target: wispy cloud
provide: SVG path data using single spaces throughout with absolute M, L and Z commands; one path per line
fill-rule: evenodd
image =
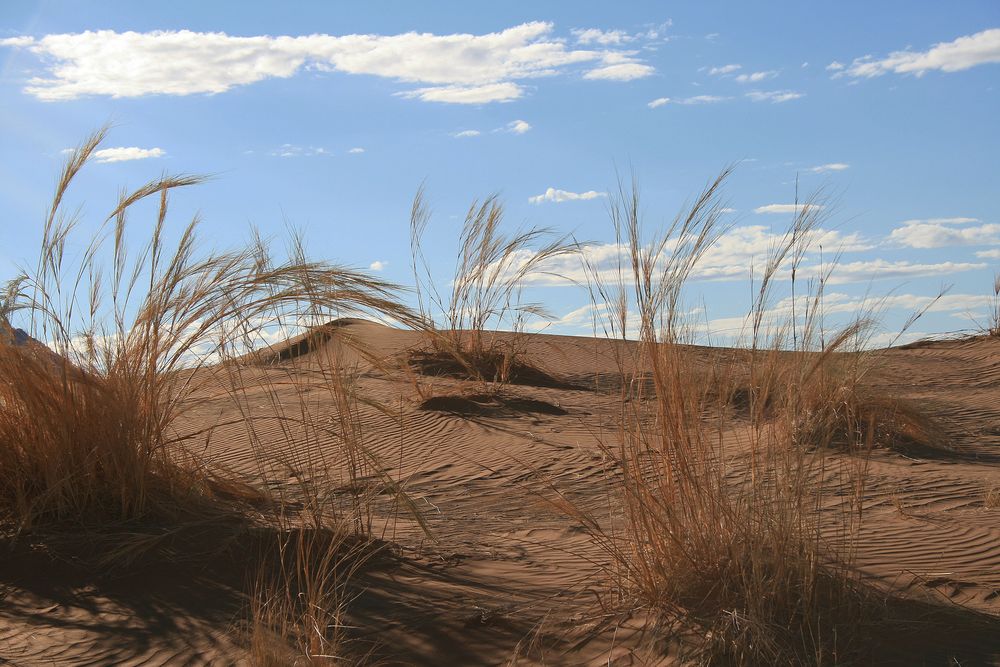
M 165 151 L 157 147 L 147 149 L 136 147 L 113 147 L 95 151 L 93 155 L 96 161 L 100 163 L 109 163 L 138 160 L 159 158 L 165 155 Z
M 479 130 L 470 129 L 457 132 L 452 134 L 453 137 L 458 138 L 467 138 L 479 136 L 482 134 Z
M 296 157 L 326 156 L 330 154 L 328 150 L 322 147 L 308 146 L 299 146 L 291 144 L 283 144 L 282 146 L 271 151 L 270 155 L 277 157 L 289 158 Z
M 805 93 L 788 90 L 778 90 L 776 91 L 749 91 L 746 96 L 755 102 L 760 102 L 781 103 L 805 97 Z
M 377 260 L 372 262 L 369 266 L 369 270 L 379 272 L 384 270 L 388 265 L 388 261 L 381 260 Z
M 772 70 L 762 71 L 747 74 L 742 74 L 735 77 L 735 80 L 740 83 L 755 83 L 776 77 L 779 72 Z
M 509 122 L 505 127 L 506 131 L 516 134 L 523 134 L 531 130 L 532 126 L 527 122 L 520 119 Z
M 571 30 L 571 34 L 575 37 L 578 44 L 585 45 L 597 44 L 603 46 L 619 45 L 634 42 L 638 40 L 655 40 L 661 38 L 666 31 L 672 24 L 671 19 L 656 25 L 647 25 L 646 29 L 632 33 L 620 29 L 606 30 L 595 28 L 582 29 L 578 28 Z
M 396 95 L 409 99 L 417 99 L 428 102 L 437 102 L 453 104 L 484 104 L 496 102 L 509 102 L 520 98 L 523 94 L 523 88 L 517 84 L 508 82 L 475 86 L 467 86 L 457 85 L 421 88 L 415 90 L 396 93 Z
M 907 221 L 890 232 L 888 239 L 890 243 L 905 247 L 922 249 L 937 248 L 952 246 L 983 245 L 1000 245 L 1000 224 L 980 224 L 956 223 L 954 219 L 931 219 L 926 221 L 918 220 Z M 958 218 L 957 220 L 976 220 L 968 218 Z
M 577 39 L 577 43 L 587 45 L 591 44 L 610 45 L 633 41 L 634 37 L 624 30 L 603 30 L 595 28 L 588 29 L 574 29 L 570 31 Z
M 595 199 L 601 197 L 605 197 L 606 193 L 591 190 L 579 193 L 550 187 L 542 194 L 529 197 L 529 203 L 538 204 L 545 202 L 551 202 L 560 203 L 570 201 Z
M 925 51 L 917 51 L 905 50 L 892 52 L 889 56 L 879 59 L 869 55 L 854 59 L 849 67 L 832 67 L 836 61 L 827 68 L 836 71 L 834 77 L 847 76 L 868 78 L 881 76 L 887 73 L 912 74 L 919 77 L 931 70 L 950 72 L 962 71 L 980 65 L 992 63 L 1000 63 L 1000 28 L 992 28 L 971 35 L 959 37 L 952 41 L 938 43 Z
M 92 95 L 131 97 L 154 94 L 183 95 L 202 93 L 215 94 L 270 78 L 289 78 L 306 69 L 383 77 L 420 87 L 401 94 L 425 101 L 464 104 L 479 104 L 515 100 L 525 93 L 520 81 L 556 76 L 577 67 L 587 68 L 584 78 L 625 81 L 653 74 L 654 68 L 641 62 L 636 53 L 602 44 L 600 49 L 568 48 L 566 40 L 555 36 L 552 22 L 529 22 L 486 35 L 413 33 L 378 35 L 232 36 L 222 32 L 166 31 L 137 32 L 105 30 L 0 39 L 0 46 L 27 50 L 39 57 L 43 73 L 28 80 L 24 91 L 42 100 L 69 100 Z
M 769 204 L 754 208 L 754 212 L 758 214 L 794 214 L 801 210 L 810 209 L 818 210 L 823 208 L 823 205 L 813 204 Z
M 812 167 L 808 171 L 815 173 L 825 173 L 835 171 L 840 171 L 847 170 L 851 165 L 844 163 L 829 163 Z
M 366 152 L 366 149 L 361 147 L 353 147 L 346 151 L 350 154 L 361 154 Z
M 991 259 L 1000 259 L 1000 248 L 994 249 L 979 251 L 975 252 L 976 258 Z
M 668 104 L 687 105 L 697 105 L 718 103 L 732 99 L 724 96 L 706 95 L 699 95 L 685 98 L 676 98 L 662 97 L 653 100 L 646 104 L 650 108 L 657 108 Z
M 739 64 L 728 64 L 726 65 L 713 67 L 709 69 L 709 74 L 714 76 L 721 75 L 730 74 L 739 70 L 743 67 Z
M 646 77 L 652 75 L 655 71 L 654 67 L 638 62 L 624 62 L 608 65 L 593 69 L 584 74 L 584 79 L 599 80 L 628 81 Z

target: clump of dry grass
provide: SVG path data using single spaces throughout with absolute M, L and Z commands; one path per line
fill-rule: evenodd
M 375 552 L 371 542 L 339 531 L 298 528 L 281 533 L 276 541 L 268 544 L 260 558 L 260 567 L 252 584 L 249 614 L 249 654 L 253 664 L 262 667 L 297 664 L 314 665 L 355 664 L 360 658 L 353 653 L 345 618 L 349 595 L 346 584 Z
M 172 539 L 164 557 L 181 558 L 197 547 L 182 536 L 190 529 L 209 535 L 213 554 L 239 536 L 256 535 L 261 545 L 260 566 L 254 570 L 250 594 L 250 657 L 259 664 L 341 663 L 346 581 L 374 550 L 374 495 L 389 497 L 389 515 L 402 506 L 415 509 L 365 444 L 360 399 L 338 349 L 355 343 L 311 326 L 339 316 L 365 313 L 410 323 L 417 318 L 395 300 L 395 286 L 357 272 L 307 260 L 301 237 L 294 237 L 287 261 L 275 262 L 259 235 L 241 251 L 199 254 L 195 219 L 184 227 L 174 248 L 166 248 L 168 203 L 172 191 L 201 182 L 193 176 L 163 177 L 123 195 L 80 257 L 70 257 L 77 217 L 63 214 L 63 202 L 71 183 L 106 136 L 101 129 L 72 153 L 60 178 L 46 222 L 37 267 L 7 284 L 0 306 L 0 522 L 5 531 L 68 544 L 74 550 L 97 539 L 101 563 L 122 565 Z M 256 480 L 217 467 L 205 452 L 217 428 L 239 427 L 253 449 Z M 262 364 L 260 355 L 247 354 L 274 336 L 302 327 L 318 335 L 309 373 L 278 357 Z M 187 419 L 203 387 L 223 388 L 241 416 L 236 422 L 196 429 Z M 146 199 L 156 203 L 153 232 L 136 253 L 127 240 L 129 214 Z M 326 391 L 330 402 L 318 412 L 307 394 Z M 20 317 L 35 339 L 19 335 L 8 320 Z M 291 469 L 296 483 L 282 486 Z
M 791 265 L 793 276 L 822 209 L 812 201 L 800 207 L 789 233 L 768 258 L 752 313 L 751 348 L 712 370 L 695 366 L 683 320 L 683 288 L 697 264 L 719 236 L 720 189 L 728 173 L 727 169 L 702 192 L 688 212 L 678 217 L 666 232 L 648 241 L 641 230 L 637 189 L 621 190 L 612 213 L 624 258 L 617 283 L 604 281 L 593 266 L 591 285 L 600 309 L 612 315 L 605 329 L 610 336 L 624 338 L 630 320 L 638 323 L 638 343 L 620 349 L 633 350 L 634 358 L 619 359 L 623 380 L 618 436 L 604 447 L 620 474 L 615 483 L 621 519 L 608 526 L 570 506 L 614 562 L 613 582 L 622 601 L 652 610 L 659 620 L 679 633 L 693 652 L 685 657 L 704 664 L 815 664 L 845 662 L 861 646 L 858 637 L 870 608 L 868 595 L 849 565 L 850 553 L 826 541 L 823 521 L 842 526 L 832 532 L 848 541 L 861 510 L 859 502 L 849 502 L 831 515 L 823 509 L 837 483 L 863 490 L 866 457 L 834 461 L 822 443 L 802 446 L 837 420 L 837 408 L 827 411 L 837 392 L 813 381 L 830 373 L 829 359 L 861 330 L 862 322 L 848 328 L 817 354 L 808 352 L 817 342 L 799 317 L 769 329 L 765 321 L 774 281 Z M 733 418 L 730 402 L 737 393 L 745 411 L 742 419 Z M 871 445 L 871 428 L 851 443 Z M 748 378 L 739 392 L 734 378 Z
M 444 298 L 437 288 L 423 255 L 421 240 L 431 216 L 421 189 L 414 200 L 410 218 L 412 263 L 423 330 L 427 335 L 430 350 L 416 351 L 411 358 L 411 366 L 423 374 L 472 379 L 492 393 L 508 383 L 555 384 L 555 380 L 528 362 L 525 353 L 523 331 L 528 320 L 549 317 L 540 305 L 521 301 L 526 277 L 544 269 L 548 262 L 576 251 L 567 237 L 554 238 L 549 230 L 534 228 L 508 235 L 502 230 L 503 206 L 496 195 L 472 203 L 466 215 L 459 239 L 459 255 L 449 294 Z M 439 314 L 445 321 L 439 326 L 436 321 Z M 499 333 L 501 328 L 509 328 L 509 333 Z
M 46 223 L 37 267 L 9 284 L 4 317 L 23 316 L 31 333 L 55 352 L 0 340 L 0 462 L 5 473 L 0 483 L 0 512 L 3 522 L 19 531 L 57 525 L 96 526 L 143 520 L 178 522 L 207 511 L 247 490 L 205 464 L 174 431 L 201 369 L 241 343 L 246 344 L 281 315 L 307 302 L 317 309 L 405 316 L 406 311 L 393 300 L 392 286 L 351 270 L 297 259 L 274 266 L 260 243 L 243 250 L 198 256 L 195 219 L 183 229 L 175 248 L 167 249 L 165 228 L 170 192 L 200 182 L 193 176 L 162 177 L 123 195 L 92 241 L 75 263 L 66 254 L 78 218 L 63 213 L 63 200 L 73 180 L 106 136 L 102 129 L 72 153 L 60 177 Z M 132 253 L 127 237 L 129 211 L 146 198 L 158 201 L 151 238 L 137 253 Z

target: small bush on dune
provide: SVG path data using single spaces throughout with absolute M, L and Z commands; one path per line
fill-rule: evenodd
M 467 212 L 459 240 L 459 255 L 450 292 L 445 298 L 438 291 L 423 255 L 421 241 L 431 215 L 421 190 L 416 196 L 411 211 L 411 239 L 412 263 L 423 329 L 428 339 L 430 349 L 414 352 L 410 365 L 423 374 L 473 379 L 492 391 L 510 383 L 552 383 L 556 381 L 526 361 L 524 327 L 530 319 L 548 317 L 540 305 L 521 302 L 525 277 L 542 270 L 549 261 L 576 251 L 567 238 L 553 238 L 549 230 L 534 228 L 508 235 L 502 231 L 503 206 L 495 195 L 473 203 Z M 436 315 L 444 315 L 443 327 L 436 324 Z M 510 333 L 500 334 L 500 327 L 510 327 Z

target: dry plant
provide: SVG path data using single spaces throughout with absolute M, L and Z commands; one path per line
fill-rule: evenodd
M 533 228 L 508 235 L 502 230 L 503 206 L 496 195 L 472 203 L 466 215 L 459 239 L 459 254 L 449 294 L 444 298 L 436 286 L 421 247 L 422 238 L 431 216 L 421 188 L 414 200 L 410 216 L 412 264 L 420 313 L 431 349 L 413 354 L 411 364 L 422 374 L 473 379 L 492 392 L 509 383 L 549 384 L 555 381 L 542 371 L 530 365 L 525 357 L 524 326 L 532 318 L 546 318 L 547 314 L 539 304 L 522 302 L 523 287 L 528 276 L 542 272 L 552 260 L 575 252 L 575 245 L 566 237 L 554 237 L 548 229 Z M 443 316 L 443 324 L 436 323 L 438 315 Z M 508 328 L 510 333 L 500 334 L 502 328 Z
M 249 652 L 252 663 L 260 667 L 291 665 L 352 664 L 359 659 L 352 651 L 345 618 L 349 595 L 346 584 L 370 556 L 369 543 L 335 530 L 300 528 L 281 533 L 278 540 L 264 549 L 258 573 L 252 583 L 249 607 Z
M 850 567 L 850 538 L 861 516 L 867 457 L 832 458 L 828 447 L 802 442 L 821 430 L 809 415 L 830 396 L 814 394 L 817 378 L 829 373 L 837 351 L 858 340 L 867 325 L 861 320 L 821 345 L 818 311 L 793 314 L 782 323 L 769 306 L 775 281 L 798 270 L 823 209 L 815 198 L 798 207 L 793 225 L 768 256 L 750 317 L 752 331 L 749 350 L 735 350 L 715 368 L 698 367 L 687 343 L 692 334 L 684 321 L 683 290 L 699 261 L 719 237 L 720 191 L 729 169 L 708 185 L 688 211 L 659 236 L 647 241 L 641 228 L 638 189 L 621 187 L 612 212 L 621 255 L 617 270 L 588 266 L 596 309 L 606 314 L 604 334 L 619 340 L 622 381 L 618 436 L 603 446 L 616 467 L 616 510 L 606 525 L 572 505 L 568 506 L 612 558 L 614 587 L 623 603 L 646 609 L 695 649 L 687 658 L 703 664 L 832 664 L 850 660 L 868 609 L 867 593 Z M 828 506 L 839 484 L 848 484 L 848 500 Z M 741 419 L 733 415 L 732 402 L 738 392 L 746 410 Z M 853 447 L 871 447 L 870 430 L 851 442 Z M 815 289 L 804 301 L 819 305 L 822 293 Z M 625 339 L 630 324 L 638 328 L 635 344 Z
M 992 302 L 990 307 L 987 331 L 988 335 L 995 337 L 1000 337 L 1000 273 L 996 273 L 994 277 Z
M 164 177 L 125 193 L 79 257 L 70 259 L 78 217 L 63 213 L 63 200 L 72 182 L 107 134 L 101 129 L 74 151 L 62 172 L 46 223 L 37 267 L 9 283 L 0 302 L 0 488 L 0 520 L 5 530 L 52 540 L 63 536 L 75 550 L 82 539 L 98 545 L 101 563 L 123 565 L 171 539 L 170 559 L 201 554 L 193 541 L 179 536 L 190 529 L 212 535 L 210 549 L 217 552 L 239 536 L 259 539 L 260 565 L 251 569 L 250 654 L 258 664 L 341 662 L 343 595 L 348 578 L 377 549 L 390 521 L 376 534 L 372 504 L 377 496 L 389 498 L 386 516 L 413 505 L 365 445 L 360 399 L 341 353 L 357 341 L 330 341 L 311 357 L 312 368 L 263 361 L 254 351 L 269 340 L 305 328 L 309 336 L 334 316 L 365 314 L 412 323 L 417 317 L 395 300 L 396 287 L 361 273 L 307 260 L 301 237 L 294 237 L 287 260 L 275 262 L 259 235 L 242 250 L 200 255 L 197 246 L 197 218 L 183 228 L 175 248 L 166 248 L 169 193 L 202 180 L 192 176 Z M 234 473 L 215 464 L 207 454 L 212 435 L 230 427 L 250 444 L 256 476 Z M 202 389 L 225 389 L 239 417 L 201 429 L 189 413 L 199 405 Z M 147 198 L 157 203 L 152 234 L 137 253 L 128 242 L 129 213 Z M 22 336 L 8 321 L 22 318 L 34 338 Z
M 359 273 L 324 264 L 292 261 L 275 266 L 262 257 L 260 247 L 197 257 L 196 219 L 184 228 L 175 249 L 167 251 L 165 227 L 170 191 L 200 182 L 196 176 L 161 177 L 130 193 L 126 191 L 78 260 L 72 262 L 66 252 L 79 219 L 62 211 L 67 188 L 105 137 L 104 129 L 91 136 L 68 158 L 48 214 L 37 267 L 9 284 L 4 316 L 26 316 L 32 336 L 50 346 L 0 344 L 0 464 L 6 473 L 0 483 L 0 508 L 4 522 L 20 531 L 55 525 L 98 526 L 140 520 L 174 522 L 199 514 L 222 499 L 237 497 L 237 486 L 199 459 L 174 432 L 201 370 L 232 345 L 237 333 L 262 332 L 278 313 L 296 308 L 304 301 L 333 312 L 371 311 L 401 317 L 406 311 L 392 299 L 392 286 Z M 130 209 L 148 197 L 159 201 L 150 240 L 133 257 L 126 239 Z

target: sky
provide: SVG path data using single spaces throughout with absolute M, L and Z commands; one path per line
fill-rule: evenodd
M 289 226 L 303 231 L 313 257 L 361 268 L 403 285 L 412 285 L 408 220 L 412 198 L 422 185 L 432 212 L 424 247 L 432 270 L 445 288 L 454 267 L 460 223 L 472 201 L 496 192 L 504 202 L 508 229 L 542 225 L 584 241 L 590 258 L 610 263 L 617 253 L 607 207 L 620 179 L 640 183 L 644 219 L 650 232 L 669 222 L 722 168 L 737 165 L 725 188 L 724 236 L 695 272 L 689 295 L 692 316 L 719 341 L 741 331 L 751 295 L 750 275 L 791 221 L 796 194 L 824 193 L 823 224 L 800 275 L 815 275 L 823 261 L 841 253 L 824 297 L 830 320 L 845 321 L 860 307 L 879 298 L 885 323 L 875 341 L 889 342 L 909 315 L 947 287 L 948 291 L 903 338 L 974 329 L 985 322 L 1000 251 L 1000 7 L 994 0 L 959 2 L 722 3 L 718 2 L 364 2 L 253 2 L 89 3 L 4 1 L 0 6 L 0 281 L 34 263 L 45 213 L 66 150 L 109 121 L 112 134 L 69 195 L 81 216 L 81 232 L 94 231 L 123 187 L 135 187 L 165 172 L 210 174 L 208 182 L 174 196 L 173 230 L 199 213 L 203 247 L 232 247 L 248 239 L 251 225 L 279 244 Z M 565 279 L 537 276 L 528 291 L 554 315 L 545 332 L 585 334 L 593 329 L 589 295 L 570 279 L 582 277 L 579 266 L 568 261 L 554 267 Z M 777 294 L 775 314 L 787 306 Z

